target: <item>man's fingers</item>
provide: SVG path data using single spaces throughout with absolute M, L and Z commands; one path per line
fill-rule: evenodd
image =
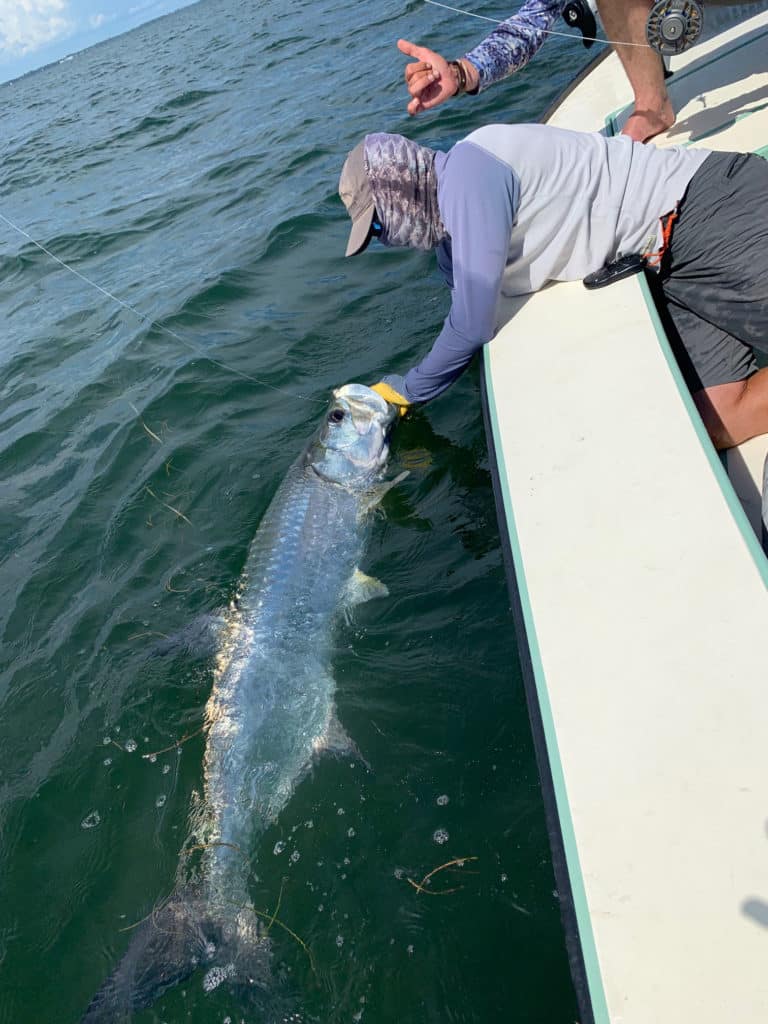
M 405 39 L 398 39 L 397 45 L 400 51 L 416 61 L 405 66 L 405 80 L 412 99 L 407 106 L 408 113 L 414 115 L 424 110 L 431 109 L 450 97 L 456 91 L 445 59 L 439 54 L 425 47 L 419 46 Z
M 408 79 L 408 89 L 412 97 L 416 98 L 420 98 L 423 92 L 435 83 L 437 76 L 432 72 L 426 72 Z
M 444 102 L 449 97 L 443 93 L 442 93 L 431 99 L 420 100 L 420 110 L 430 110 Z
M 417 45 L 404 39 L 398 39 L 397 44 L 398 49 L 404 54 L 417 60 L 429 62 L 432 52 L 428 49 Z
M 434 80 L 435 75 L 430 64 L 418 63 L 407 64 L 405 70 L 405 81 L 410 89 L 412 83 Z
M 421 62 L 410 63 L 406 65 L 406 77 L 412 77 L 413 75 L 431 71 L 433 66 L 430 63 L 421 61 Z

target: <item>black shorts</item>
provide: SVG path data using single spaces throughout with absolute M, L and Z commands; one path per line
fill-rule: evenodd
M 768 184 L 768 162 L 755 154 L 712 153 L 695 173 L 684 196 L 660 274 L 661 285 L 670 318 L 683 351 L 677 353 L 692 391 L 745 379 L 758 369 L 754 351 L 768 354 Z

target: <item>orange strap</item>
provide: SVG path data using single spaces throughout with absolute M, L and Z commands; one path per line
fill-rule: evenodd
M 653 267 L 659 267 L 669 245 L 673 226 L 679 214 L 679 203 L 675 209 L 663 215 L 660 219 L 662 231 L 661 245 L 659 249 L 655 252 L 648 254 L 646 258 L 647 265 Z

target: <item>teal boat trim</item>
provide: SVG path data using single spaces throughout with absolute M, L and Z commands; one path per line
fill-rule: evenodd
M 482 403 L 497 513 L 525 689 L 545 807 L 555 877 L 559 895 L 572 976 L 580 1009 L 580 1024 L 611 1024 L 591 921 L 565 781 L 529 595 L 504 460 L 496 456 L 496 439 L 499 435 L 497 407 L 489 366 L 488 345 L 483 350 L 482 375 Z

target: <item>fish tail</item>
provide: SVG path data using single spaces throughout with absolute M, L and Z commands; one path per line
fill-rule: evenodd
M 118 965 L 94 995 L 80 1024 L 113 1024 L 130 1019 L 133 1013 L 151 1006 L 163 993 L 182 982 L 198 970 L 204 970 L 203 987 L 208 991 L 229 980 L 238 981 L 247 973 L 249 983 L 267 984 L 269 971 L 269 942 L 262 937 L 253 911 L 247 906 L 226 921 L 212 911 L 204 901 L 184 892 L 176 892 L 137 926 L 126 951 Z

